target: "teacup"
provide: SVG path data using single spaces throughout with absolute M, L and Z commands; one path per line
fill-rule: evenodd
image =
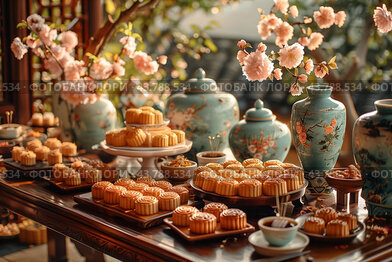
M 205 152 L 200 152 L 196 155 L 199 166 L 203 166 L 209 163 L 221 163 L 225 162 L 226 158 L 226 154 L 222 152 L 216 151 L 203 151 Z
M 277 246 L 279 247 L 284 246 L 294 239 L 298 230 L 299 226 L 298 222 L 291 218 L 285 217 L 266 217 L 259 220 L 258 224 L 260 228 L 263 233 L 265 238 L 271 246 Z M 286 220 L 288 226 L 280 228 L 281 227 L 272 227 L 272 222 L 275 220 Z

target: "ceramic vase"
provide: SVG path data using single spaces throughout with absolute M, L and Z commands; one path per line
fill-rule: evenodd
M 342 103 L 331 98 L 332 87 L 319 85 L 321 86 L 310 86 L 306 88 L 308 97 L 295 103 L 292 108 L 291 121 L 291 129 L 293 137 L 293 142 L 305 172 L 305 175 L 309 181 L 309 190 L 314 193 L 327 193 L 331 190 L 324 178 L 324 171 L 334 168 L 342 146 L 344 136 L 346 121 L 346 111 L 345 107 Z
M 218 91 L 216 83 L 214 80 L 205 77 L 205 72 L 201 68 L 197 70 L 197 77 L 189 80 L 184 91 L 170 96 L 167 103 L 165 111 L 165 115 L 170 121 L 169 127 L 185 131 L 187 139 L 192 141 L 193 145 L 191 151 L 186 155 L 195 160 L 198 152 L 213 150 L 220 151 L 224 150 L 228 145 L 228 136 L 230 129 L 239 121 L 239 112 L 238 103 L 235 97 L 228 93 Z M 214 148 L 210 148 L 210 142 L 208 137 L 217 137 L 219 134 L 219 138 L 216 139 Z
M 255 107 L 248 110 L 243 119 L 232 128 L 229 135 L 229 141 L 230 147 L 236 159 L 241 162 L 248 158 L 257 158 L 263 161 L 274 159 L 284 161 L 287 155 L 291 145 L 291 136 L 289 128 L 284 124 L 276 120 L 276 116 L 269 109 L 265 108 L 263 103 L 260 99 L 255 102 Z
M 105 133 L 110 130 L 115 128 L 116 121 L 117 117 L 115 108 L 111 101 L 105 98 L 101 97 L 94 103 L 79 104 L 75 107 L 73 117 L 74 115 L 74 119 L 73 128 L 75 133 L 77 145 L 85 149 L 89 152 L 91 152 L 91 147 L 94 145 L 99 143 L 105 139 Z
M 356 163 L 360 166 L 363 182 L 362 196 L 366 201 L 370 218 L 374 216 L 392 218 L 392 99 L 384 99 L 375 102 L 376 111 L 364 114 L 357 119 L 354 125 L 353 136 L 353 150 Z

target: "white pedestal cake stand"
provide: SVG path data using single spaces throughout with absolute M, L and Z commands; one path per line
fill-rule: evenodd
M 191 141 L 186 140 L 184 144 L 169 147 L 165 148 L 153 147 L 149 147 L 133 149 L 124 147 L 125 148 L 107 146 L 105 141 L 102 141 L 100 144 L 103 150 L 107 153 L 113 155 L 128 157 L 139 158 L 143 158 L 143 162 L 141 164 L 141 169 L 138 171 L 137 176 L 149 176 L 155 178 L 160 178 L 162 175 L 155 165 L 155 159 L 158 157 L 171 156 L 186 153 L 191 149 L 192 145 Z

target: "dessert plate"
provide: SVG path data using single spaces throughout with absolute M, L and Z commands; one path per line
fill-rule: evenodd
M 293 253 L 297 253 L 303 251 L 305 247 L 309 244 L 309 239 L 304 233 L 297 232 L 296 237 L 288 244 L 282 247 L 271 246 L 264 237 L 264 233 L 260 230 L 253 233 L 249 236 L 248 240 L 253 247 L 254 247 L 256 252 L 262 255 L 272 257 L 285 255 Z
M 124 123 L 126 126 L 140 128 L 152 128 L 164 126 L 168 125 L 170 122 L 170 121 L 166 119 L 160 124 L 141 124 L 133 123 L 129 124 L 131 123 L 126 123 L 126 121 L 124 121 Z
M 104 145 L 108 147 L 119 150 L 137 151 L 153 151 L 170 150 L 180 148 L 184 146 L 185 144 L 185 142 L 179 143 L 177 145 L 165 147 L 121 147 L 107 146 L 105 140 L 105 144 Z

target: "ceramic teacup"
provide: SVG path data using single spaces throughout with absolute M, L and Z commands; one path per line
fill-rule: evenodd
M 258 223 L 259 227 L 263 233 L 265 238 L 271 246 L 275 246 L 279 246 L 278 247 L 287 245 L 287 244 L 294 239 L 298 230 L 299 226 L 298 222 L 291 218 L 285 217 L 266 217 L 259 220 Z M 271 227 L 271 225 L 274 220 L 287 220 L 290 225 L 291 226 L 282 228 Z
M 209 163 L 222 163 L 226 161 L 226 154 L 222 152 L 216 151 L 203 151 L 205 152 L 200 152 L 196 155 L 199 166 L 203 166 Z

